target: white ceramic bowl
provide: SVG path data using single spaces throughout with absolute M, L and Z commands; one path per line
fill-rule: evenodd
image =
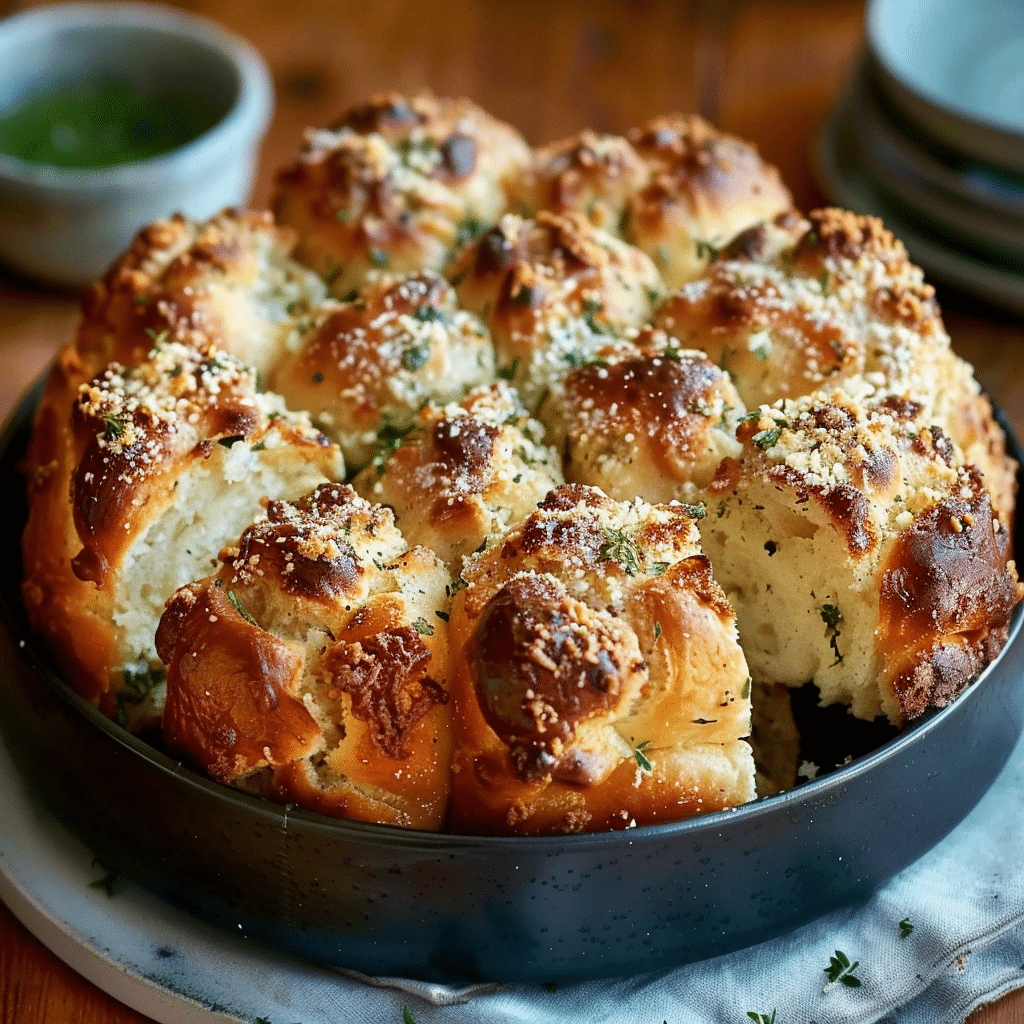
M 63 286 L 82 287 L 96 279 L 130 242 L 139 227 L 179 211 L 200 219 L 247 200 L 260 144 L 274 104 L 271 80 L 263 60 L 250 45 L 209 20 L 163 6 L 131 3 L 84 3 L 40 7 L 0 22 L 0 114 L 17 107 L 31 96 L 92 81 L 115 79 L 144 90 L 185 90 L 198 96 L 218 117 L 212 128 L 180 147 L 150 159 L 93 169 L 52 167 L 0 153 L 0 260 L 25 275 Z
M 881 84 L 902 115 L 941 145 L 967 156 L 1024 174 L 1024 4 L 1019 0 L 926 0 L 871 0 L 867 9 L 866 28 L 868 47 L 876 62 Z

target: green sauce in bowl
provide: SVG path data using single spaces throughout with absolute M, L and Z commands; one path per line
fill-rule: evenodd
M 177 149 L 211 129 L 221 114 L 202 96 L 179 91 L 146 92 L 125 82 L 105 82 L 65 86 L 29 97 L 23 104 L 0 114 L 0 153 L 43 165 L 66 168 L 99 168 L 140 161 Z

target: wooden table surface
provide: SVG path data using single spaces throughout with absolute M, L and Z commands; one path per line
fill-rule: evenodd
M 824 203 L 814 177 L 809 151 L 818 128 L 861 44 L 863 0 L 432 0 L 416 3 L 400 0 L 190 0 L 179 5 L 216 19 L 256 44 L 272 68 L 278 104 L 263 150 L 253 196 L 255 206 L 266 205 L 273 169 L 293 154 L 304 126 L 322 124 L 374 90 L 432 88 L 436 93 L 465 95 L 520 128 L 532 143 L 544 142 L 587 127 L 620 133 L 653 115 L 676 110 L 700 112 L 723 128 L 752 140 L 781 170 L 801 209 Z M 63 965 L 0 904 L 0 1024 L 137 1024 L 146 1018 L 120 1004 Z M 77 316 L 77 301 L 0 272 L 0 411 L 4 415 L 70 332 Z M 974 363 L 979 377 L 1007 414 L 1018 435 L 1024 435 L 1024 389 L 1020 377 L 1024 323 L 977 306 L 967 298 L 939 290 L 948 327 L 958 350 Z M 975 1012 L 970 1024 L 1024 1024 L 1024 992 L 1015 993 Z M 0 16 L 36 5 L 0 0 Z

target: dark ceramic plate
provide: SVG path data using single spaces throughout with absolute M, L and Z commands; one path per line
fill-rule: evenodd
M 1020 608 L 1003 655 L 954 703 L 822 778 L 754 804 L 681 822 L 612 833 L 533 839 L 437 835 L 335 820 L 287 809 L 214 784 L 108 720 L 66 688 L 27 629 L 19 595 L 18 531 L 6 530 L 0 540 L 0 728 L 10 752 L 46 807 L 93 850 L 102 863 L 198 918 L 309 961 L 380 975 L 397 975 L 436 981 L 561 981 L 665 969 L 768 940 L 830 911 L 863 900 L 879 885 L 933 846 L 969 812 L 1003 766 L 1021 731 L 1024 701 Z M 16 466 L 27 438 L 34 398 L 30 394 L 13 416 L 0 441 L 0 473 L 21 516 Z

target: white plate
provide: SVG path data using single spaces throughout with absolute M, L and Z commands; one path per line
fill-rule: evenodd
M 905 205 L 899 203 L 870 176 L 859 158 L 842 118 L 842 103 L 827 118 L 819 137 L 815 155 L 816 168 L 823 189 L 834 203 L 855 212 L 878 215 L 890 230 L 904 243 L 912 259 L 924 269 L 929 278 L 962 290 L 1020 316 L 1024 316 L 1024 276 L 996 267 L 963 251 L 952 248 L 919 226 L 908 221 Z
M 1024 172 L 1024 3 L 1016 0 L 870 0 L 865 23 L 869 48 L 880 66 L 880 77 L 890 97 L 919 127 L 952 149 L 1018 172 Z
M 977 200 L 968 194 L 970 186 L 954 171 L 927 157 L 901 129 L 879 101 L 867 65 L 863 63 L 852 77 L 850 85 L 837 110 L 841 132 L 847 135 L 866 172 L 888 191 L 929 222 L 934 230 L 949 239 L 967 241 L 980 250 L 984 258 L 1013 270 L 1024 270 L 1024 177 L 1016 194 L 1008 186 L 1000 196 L 1001 202 L 998 208 Z M 1015 209 L 1011 198 L 1019 201 Z

